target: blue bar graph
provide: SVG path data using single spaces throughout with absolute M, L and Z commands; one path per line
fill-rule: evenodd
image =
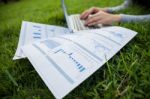
M 83 68 L 79 71 L 81 72 L 85 70 L 85 68 Z
M 36 39 L 41 39 L 42 37 L 41 38 L 41 33 L 39 32 L 33 32 L 33 38 Z
M 34 28 L 41 28 L 41 26 L 33 25 Z
M 41 37 L 34 36 L 33 38 L 36 39 L 41 39 Z
M 32 34 L 37 35 L 41 35 L 41 33 L 37 33 L 35 32 Z

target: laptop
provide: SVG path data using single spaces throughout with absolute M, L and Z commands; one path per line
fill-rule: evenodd
M 80 14 L 78 14 L 68 15 L 67 10 L 65 3 L 65 1 L 63 0 L 61 0 L 63 10 L 66 20 L 68 28 L 73 32 L 84 30 L 95 29 L 97 29 L 102 27 L 102 24 L 100 24 L 92 26 L 89 27 L 84 25 L 84 20 L 81 20 L 80 18 Z

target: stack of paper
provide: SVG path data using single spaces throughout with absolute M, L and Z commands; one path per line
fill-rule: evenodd
M 55 97 L 59 99 L 64 97 L 65 96 L 76 87 L 80 84 L 92 74 L 97 70 L 111 58 L 124 46 L 137 34 L 136 32 L 125 28 L 113 26 L 99 29 L 91 30 L 87 30 L 81 31 L 74 33 L 70 33 L 70 31 L 66 28 L 54 26 L 40 24 L 27 22 L 23 22 L 18 46 L 14 59 L 17 59 L 22 58 L 26 56 L 32 64 L 35 69 L 39 74 L 45 83 L 54 95 Z
M 19 41 L 18 45 L 17 50 L 13 59 L 15 60 L 18 59 L 25 58 L 25 56 L 21 49 L 21 47 L 27 44 L 33 43 L 34 41 L 38 41 L 42 39 L 47 39 L 45 38 L 53 37 L 59 35 L 67 34 L 71 32 L 66 28 L 57 26 L 49 25 L 42 24 L 29 22 L 25 21 L 24 22 L 23 20 L 21 29 L 20 34 Z

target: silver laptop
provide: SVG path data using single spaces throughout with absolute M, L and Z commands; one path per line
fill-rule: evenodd
M 67 23 L 68 28 L 74 32 L 77 31 L 83 30 L 94 29 L 101 28 L 102 26 L 102 24 L 95 25 L 90 27 L 85 26 L 84 24 L 84 20 L 82 20 L 80 19 L 80 15 L 78 14 L 68 15 L 66 6 L 64 0 L 61 0 L 62 6 L 64 13 Z

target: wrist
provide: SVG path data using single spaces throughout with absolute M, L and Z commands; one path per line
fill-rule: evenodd
M 108 9 L 106 8 L 101 8 L 102 11 L 107 12 Z
M 118 15 L 113 15 L 114 22 L 120 22 L 121 20 L 121 15 L 116 14 Z

